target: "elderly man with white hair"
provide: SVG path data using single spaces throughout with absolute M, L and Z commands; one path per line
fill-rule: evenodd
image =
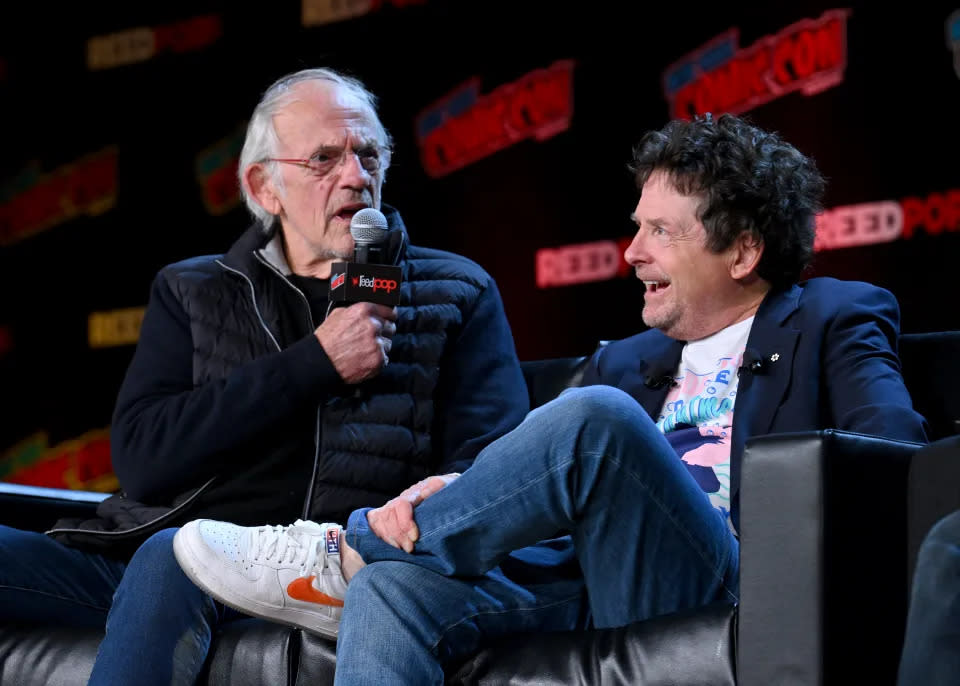
M 0 619 L 106 628 L 90 684 L 190 684 L 200 675 L 217 623 L 239 616 L 213 600 L 184 576 L 173 555 L 174 527 L 199 516 L 240 523 L 287 522 L 297 518 L 341 522 L 356 508 L 382 505 L 408 485 L 431 475 L 463 472 L 482 448 L 520 423 L 528 409 L 526 390 L 498 289 L 483 268 L 461 256 L 411 245 L 398 211 L 381 203 L 381 190 L 390 161 L 390 138 L 375 111 L 375 99 L 359 82 L 327 69 L 309 69 L 284 77 L 268 88 L 250 120 L 238 170 L 243 196 L 256 221 L 223 255 L 194 257 L 162 268 L 154 280 L 139 342 L 118 395 L 111 432 L 112 461 L 123 492 L 104 501 L 95 520 L 61 522 L 48 536 L 0 526 Z M 379 261 L 399 266 L 404 277 L 398 307 L 362 302 L 332 308 L 329 295 L 331 264 L 354 257 L 351 218 L 366 208 L 382 209 L 390 231 Z

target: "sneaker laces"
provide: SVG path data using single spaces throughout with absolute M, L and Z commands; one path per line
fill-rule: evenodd
M 251 555 L 255 561 L 268 561 L 288 566 L 300 566 L 299 576 L 306 577 L 319 571 L 325 566 L 326 558 L 325 540 L 322 528 L 311 522 L 297 520 L 292 526 L 262 526 L 251 531 Z

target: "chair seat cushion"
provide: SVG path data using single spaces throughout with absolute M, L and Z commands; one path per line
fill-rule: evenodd
M 706 684 L 714 686 L 731 686 L 735 684 L 734 666 L 736 607 L 726 604 L 719 604 L 706 608 L 666 616 L 613 629 L 513 636 L 492 644 L 465 662 L 449 676 L 447 684 L 486 686 L 509 684 L 513 686 L 596 685 L 692 686 Z

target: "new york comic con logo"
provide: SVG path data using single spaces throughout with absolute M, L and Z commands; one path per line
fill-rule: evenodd
M 487 94 L 480 94 L 480 78 L 473 78 L 421 111 L 416 117 L 416 134 L 424 170 L 433 178 L 441 177 L 524 140 L 544 141 L 569 128 L 573 107 L 573 60 L 559 60 L 546 68 L 533 70 L 513 82 L 501 85 Z
M 846 24 L 850 9 L 836 9 L 825 12 L 819 19 L 805 19 L 790 25 L 774 35 L 762 37 L 747 48 L 739 48 L 739 30 L 734 27 L 669 66 L 663 74 L 663 86 L 671 116 L 688 119 L 706 112 L 739 114 L 799 89 L 805 95 L 814 95 L 842 82 L 847 60 Z

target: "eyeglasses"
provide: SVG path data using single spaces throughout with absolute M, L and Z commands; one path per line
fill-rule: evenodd
M 317 176 L 325 176 L 341 165 L 345 163 L 348 154 L 356 155 L 362 168 L 372 175 L 379 172 L 389 158 L 389 151 L 376 145 L 368 145 L 352 149 L 349 153 L 346 148 L 332 147 L 323 147 L 310 158 L 265 158 L 265 162 L 271 161 L 296 165 L 306 169 Z

